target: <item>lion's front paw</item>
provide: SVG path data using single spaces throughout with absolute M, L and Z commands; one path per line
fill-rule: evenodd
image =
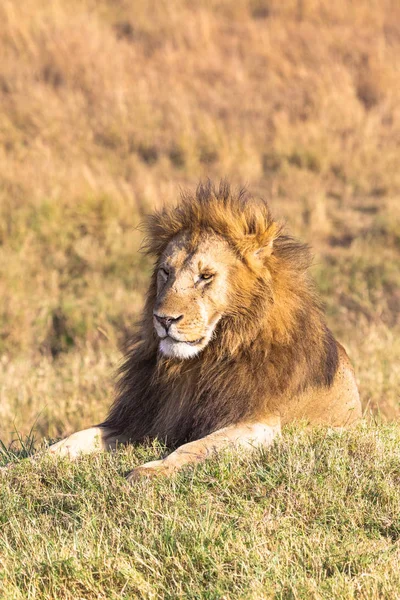
M 78 454 L 77 448 L 74 448 L 74 444 L 70 442 L 68 438 L 60 441 L 52 445 L 48 448 L 48 452 L 58 456 L 72 458 L 76 458 Z
M 151 461 L 137 467 L 130 472 L 127 476 L 127 481 L 130 483 L 143 477 L 148 477 L 167 476 L 173 474 L 176 470 L 176 468 L 165 460 L 154 460 L 156 461 Z
M 106 448 L 103 439 L 104 430 L 98 427 L 93 427 L 88 429 L 77 432 L 49 447 L 48 453 L 63 457 L 67 457 L 71 459 L 75 459 L 82 454 L 87 454 L 99 451 Z

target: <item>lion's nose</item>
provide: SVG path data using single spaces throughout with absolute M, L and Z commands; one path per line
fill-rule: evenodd
M 168 331 L 168 330 L 171 325 L 176 323 L 180 321 L 183 317 L 183 315 L 177 316 L 177 317 L 161 315 L 154 313 L 154 316 L 159 323 Z

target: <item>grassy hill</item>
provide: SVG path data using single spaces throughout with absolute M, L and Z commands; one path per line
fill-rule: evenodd
M 113 374 L 121 358 L 121 349 L 141 308 L 151 266 L 140 252 L 140 219 L 155 206 L 176 200 L 180 187 L 195 187 L 201 177 L 227 178 L 268 199 L 275 215 L 287 221 L 288 229 L 312 245 L 315 256 L 313 272 L 326 307 L 330 327 L 347 349 L 355 367 L 364 409 L 383 423 L 400 417 L 400 167 L 400 4 L 394 0 L 209 0 L 195 3 L 184 0 L 51 0 L 3 0 L 0 5 L 0 437 L 6 450 L 11 441 L 34 430 L 37 445 L 102 420 L 113 395 Z M 141 458 L 156 455 L 161 449 L 132 449 L 72 465 L 44 461 L 21 463 L 0 480 L 0 597 L 8 598 L 198 597 L 203 598 L 397 598 L 399 425 L 371 425 L 340 437 L 294 429 L 269 452 L 241 461 L 232 457 L 183 474 L 172 481 L 141 484 L 127 491 L 121 475 Z
M 317 600 L 334 598 L 391 599 L 398 597 L 400 582 L 399 570 L 400 502 L 399 426 L 362 426 L 346 434 L 330 433 L 323 429 L 310 432 L 298 427 L 286 432 L 272 449 L 239 459 L 228 454 L 224 458 L 184 472 L 172 479 L 137 482 L 129 488 L 122 475 L 141 461 L 159 456 L 160 448 L 124 449 L 113 455 L 101 455 L 74 463 L 45 457 L 36 463 L 20 462 L 4 476 L 1 488 L 0 543 L 0 596 L 5 599 L 34 598 L 53 600 L 85 598 L 107 599 L 158 598 L 228 599 L 241 598 L 258 600 L 264 598 Z

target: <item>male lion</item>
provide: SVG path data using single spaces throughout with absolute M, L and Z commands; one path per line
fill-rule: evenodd
M 106 420 L 98 426 L 76 433 L 52 446 L 50 452 L 72 456 L 100 449 L 114 448 L 117 442 L 138 442 L 157 437 L 176 449 L 164 459 L 150 462 L 135 469 L 129 476 L 172 473 L 183 466 L 200 461 L 229 445 L 245 448 L 269 445 L 283 425 L 298 419 L 340 427 L 349 425 L 361 416 L 361 407 L 353 370 L 346 353 L 327 327 L 316 293 L 307 273 L 310 261 L 308 248 L 283 232 L 271 216 L 266 202 L 249 196 L 246 192 L 232 193 L 227 182 L 222 182 L 217 189 L 210 183 L 199 186 L 195 195 L 184 194 L 178 206 L 164 208 L 147 219 L 147 250 L 156 260 L 141 323 L 122 369 L 115 401 Z

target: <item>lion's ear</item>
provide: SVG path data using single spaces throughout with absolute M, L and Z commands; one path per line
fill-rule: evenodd
M 254 255 L 257 259 L 262 260 L 271 256 L 273 252 L 274 240 L 276 238 L 273 238 L 268 241 L 266 245 L 264 245 L 256 250 L 254 253 Z
M 255 258 L 262 261 L 264 260 L 273 254 L 274 247 L 274 243 L 276 239 L 279 235 L 281 228 L 277 223 L 273 222 L 265 231 L 262 236 L 258 239 L 258 246 L 255 250 L 253 254 Z

